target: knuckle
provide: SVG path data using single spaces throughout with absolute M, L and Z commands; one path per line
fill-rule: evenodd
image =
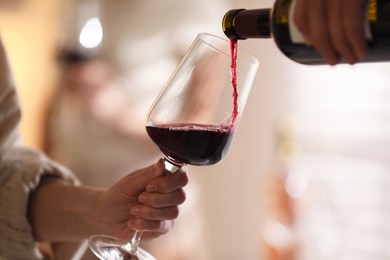
M 152 214 L 151 212 L 151 208 L 147 207 L 142 207 L 141 213 L 139 217 L 142 218 L 147 218 Z
M 148 205 L 153 206 L 151 207 L 155 207 L 159 205 L 159 203 L 160 203 L 158 198 L 154 195 L 150 194 L 148 197 Z
M 168 180 L 165 180 L 161 182 L 159 186 L 159 190 L 162 191 L 164 191 L 169 190 L 170 184 Z

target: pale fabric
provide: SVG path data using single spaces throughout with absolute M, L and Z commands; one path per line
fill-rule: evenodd
M 50 160 L 40 151 L 35 149 L 24 147 L 21 143 L 18 134 L 17 127 L 20 117 L 20 112 L 17 100 L 17 97 L 3 47 L 0 38 L 0 259 L 43 259 L 36 246 L 32 233 L 32 229 L 26 216 L 27 212 L 29 195 L 39 184 L 42 176 L 57 176 L 72 184 L 77 185 L 78 181 L 70 171 Z

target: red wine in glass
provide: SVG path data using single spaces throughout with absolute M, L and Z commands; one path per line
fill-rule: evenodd
M 174 125 L 166 125 L 146 126 L 146 130 L 150 137 L 158 146 L 165 155 L 175 162 L 180 162 L 180 164 L 203 165 L 209 165 L 217 163 L 225 156 L 232 140 L 234 133 L 231 128 L 222 128 L 219 126 L 192 124 L 178 124 Z

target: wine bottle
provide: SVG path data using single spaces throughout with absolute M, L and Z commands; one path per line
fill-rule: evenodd
M 306 45 L 302 36 L 296 27 L 292 20 L 292 13 L 294 6 L 294 0 L 277 0 L 272 9 L 254 9 L 250 10 L 242 9 L 236 9 L 228 11 L 223 18 L 222 28 L 227 37 L 242 40 L 250 38 L 273 38 L 278 47 L 284 55 L 296 62 L 309 65 L 318 64 L 325 64 L 324 59 L 313 47 Z M 360 62 L 371 62 L 390 61 L 390 0 L 370 0 L 367 9 L 367 21 L 365 31 L 368 44 L 368 51 L 366 55 Z

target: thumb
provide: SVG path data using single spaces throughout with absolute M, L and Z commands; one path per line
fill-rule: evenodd
M 163 159 L 159 159 L 156 163 L 145 168 L 137 170 L 129 174 L 122 179 L 119 183 L 124 192 L 130 195 L 133 194 L 137 194 L 137 195 L 141 192 L 145 190 L 145 186 L 152 180 L 163 175 L 165 170 Z

